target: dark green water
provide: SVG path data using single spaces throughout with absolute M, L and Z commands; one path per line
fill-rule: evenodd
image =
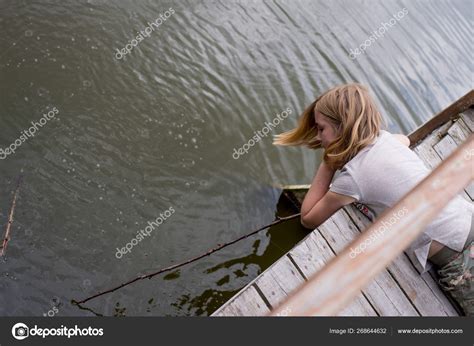
M 392 132 L 409 133 L 473 87 L 472 38 L 473 1 L 156 1 L 42 1 L 0 0 L 0 150 L 8 147 L 54 106 L 59 112 L 0 162 L 0 224 L 4 230 L 16 179 L 21 170 L 24 176 L 6 259 L 0 260 L 0 315 L 43 315 L 59 304 L 57 316 L 91 315 L 70 304 L 70 299 L 80 299 L 144 273 L 193 257 L 273 220 L 279 193 L 272 185 L 310 183 L 320 157 L 314 152 L 298 148 L 278 148 L 271 145 L 271 135 L 293 128 L 300 112 L 321 92 L 334 85 L 355 81 L 369 85 Z M 295 223 L 254 236 L 170 274 L 143 281 L 88 303 L 89 308 L 103 315 L 208 315 L 273 262 L 305 234 Z M 286 108 L 293 112 L 236 161 L 231 155 Z M 405 7 L 408 13 L 353 60 L 348 53 Z M 115 252 L 171 207 L 175 212 L 119 260 Z M 121 59 L 116 59 L 116 49 L 121 49 L 169 8 L 175 11 Z

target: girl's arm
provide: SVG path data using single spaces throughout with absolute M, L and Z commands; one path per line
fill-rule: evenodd
M 407 146 L 408 148 L 410 145 L 410 139 L 406 136 L 402 134 L 393 134 L 393 136 L 403 144 Z
M 308 214 L 313 207 L 320 201 L 329 189 L 330 184 L 334 175 L 335 171 L 328 167 L 328 165 L 323 161 L 320 165 L 316 174 L 313 179 L 311 186 L 303 201 L 301 209 L 301 213 L 302 217 Z
M 324 161 L 322 162 L 314 178 L 310 188 L 302 204 L 301 211 L 301 224 L 307 228 L 316 228 L 326 220 L 339 209 L 345 205 L 352 203 L 356 201 L 354 198 L 329 191 L 329 186 L 336 171 L 328 167 Z

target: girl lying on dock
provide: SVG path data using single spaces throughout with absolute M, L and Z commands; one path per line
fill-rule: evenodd
M 392 134 L 381 128 L 382 118 L 373 100 L 364 86 L 359 84 L 347 84 L 330 89 L 321 95 L 304 110 L 297 128 L 276 136 L 275 145 L 303 145 L 313 149 L 324 149 L 324 156 L 301 207 L 301 222 L 306 228 L 315 229 L 343 206 L 356 202 L 365 206 L 361 209 L 372 221 L 379 217 L 385 209 L 390 208 L 430 173 L 420 158 L 409 148 L 410 142 L 409 138 L 401 134 Z M 422 274 L 434 265 L 439 275 L 439 285 L 455 299 L 467 315 L 474 316 L 474 290 L 473 281 L 474 261 L 471 249 L 474 245 L 474 222 L 473 204 L 457 195 L 427 227 L 424 231 L 406 250 Z

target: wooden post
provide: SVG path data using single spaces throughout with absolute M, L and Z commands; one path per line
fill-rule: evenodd
M 394 206 L 385 212 L 365 231 L 322 269 L 310 278 L 273 311 L 268 315 L 275 316 L 329 316 L 334 315 L 347 305 L 371 280 L 385 268 L 398 256 L 424 231 L 426 227 L 455 196 L 474 179 L 474 133 L 443 162 Z

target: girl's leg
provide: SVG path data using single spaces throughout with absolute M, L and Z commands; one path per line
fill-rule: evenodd
M 445 292 L 449 292 L 452 297 L 457 301 L 464 311 L 467 316 L 474 316 L 474 242 L 470 242 L 470 244 L 458 255 L 438 271 L 439 277 L 439 284 Z

